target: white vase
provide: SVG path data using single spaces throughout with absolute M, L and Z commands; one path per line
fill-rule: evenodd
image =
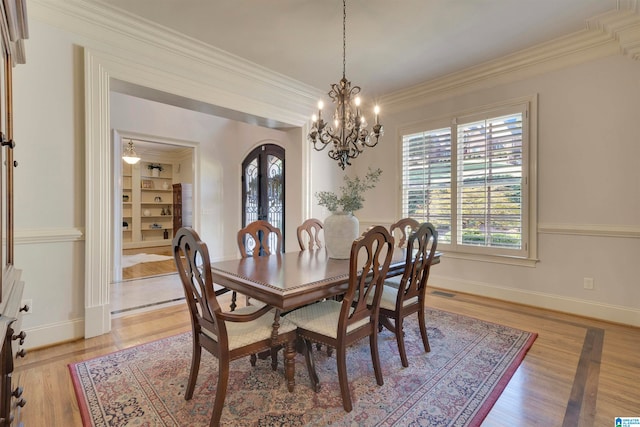
M 152 173 L 152 177 L 159 177 L 159 171 L 160 173 L 159 169 L 155 168 L 152 168 L 151 173 Z
M 324 226 L 324 233 L 326 249 L 330 258 L 339 259 L 349 259 L 353 241 L 359 236 L 359 221 L 352 213 L 336 212 L 325 219 Z

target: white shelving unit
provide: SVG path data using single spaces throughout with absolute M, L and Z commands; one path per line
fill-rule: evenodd
M 124 249 L 170 245 L 173 234 L 173 205 L 172 199 L 173 167 L 171 163 L 142 161 L 135 165 L 124 165 L 123 170 L 123 191 L 122 212 L 123 220 L 122 243 Z M 127 222 L 127 227 L 123 226 Z

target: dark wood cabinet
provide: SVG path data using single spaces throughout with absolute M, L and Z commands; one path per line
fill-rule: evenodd
M 186 183 L 173 184 L 173 235 L 175 236 L 176 232 L 182 227 L 192 227 L 193 209 L 193 190 L 192 184 Z
M 0 132 L 0 227 L 0 256 L 2 271 L 0 278 L 0 426 L 21 426 L 21 412 L 26 403 L 23 390 L 14 376 L 14 363 L 17 358 L 24 357 L 26 353 L 21 347 L 24 343 L 26 335 L 21 329 L 22 314 L 30 308 L 26 306 L 21 306 L 23 295 L 24 283 L 21 279 L 21 271 L 14 267 L 14 168 L 18 166 L 13 154 L 16 144 L 13 134 L 13 94 L 12 79 L 14 66 L 25 63 L 24 45 L 22 41 L 28 37 L 26 10 L 26 0 L 5 0 L 0 3 L 0 37 L 3 63 L 0 69 L 1 79 L 5 86 L 0 91 L 0 116 L 2 116 Z

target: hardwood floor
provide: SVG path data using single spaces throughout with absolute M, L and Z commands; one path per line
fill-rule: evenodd
M 122 280 L 128 280 L 146 277 L 150 277 L 159 275 L 173 273 L 177 272 L 174 264 L 174 260 L 165 260 L 167 261 L 147 262 L 138 264 L 122 269 Z M 131 255 L 140 253 L 144 253 L 161 255 L 172 256 L 172 251 L 171 246 L 162 246 L 160 247 L 155 247 L 135 249 L 127 249 L 123 250 L 123 255 Z
M 519 368 L 484 422 L 482 426 L 579 426 L 586 427 L 613 426 L 615 416 L 640 417 L 640 329 L 463 294 L 458 294 L 432 289 L 428 297 L 429 306 L 538 333 L 538 337 Z M 180 305 L 160 310 L 114 319 L 112 332 L 102 336 L 29 352 L 26 358 L 18 361 L 15 374 L 20 376 L 27 404 L 23 411 L 23 420 L 26 426 L 82 426 L 81 420 L 67 365 L 128 347 L 189 330 L 190 326 L 186 305 Z

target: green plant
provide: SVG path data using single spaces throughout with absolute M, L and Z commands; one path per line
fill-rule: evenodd
M 351 213 L 363 207 L 364 198 L 363 193 L 370 189 L 374 188 L 379 179 L 382 172 L 380 168 L 374 170 L 370 168 L 363 179 L 357 176 L 352 179 L 345 175 L 344 179 L 345 185 L 340 187 L 340 196 L 333 192 L 327 191 L 320 191 L 315 193 L 319 205 L 325 207 L 332 212 L 344 212 Z
M 147 166 L 149 170 L 158 169 L 160 172 L 164 170 L 163 169 L 162 165 L 158 164 L 151 163 Z

